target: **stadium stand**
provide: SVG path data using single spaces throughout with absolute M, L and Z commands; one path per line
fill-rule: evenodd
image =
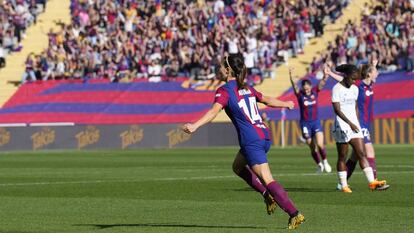
M 414 71 L 414 10 L 413 1 L 390 1 L 382 0 L 374 5 L 364 4 L 363 9 L 363 17 L 359 26 L 350 20 L 344 27 L 344 33 L 336 37 L 334 43 L 330 43 L 319 59 L 315 59 L 311 65 L 311 72 L 317 71 L 324 62 L 331 61 L 334 65 L 346 63 L 350 63 L 358 65 L 368 63 L 375 59 L 379 60 L 379 70 L 383 72 L 392 72 L 398 70 Z
M 70 78 L 107 78 L 114 82 L 126 77 L 135 78 L 147 78 L 151 81 L 156 82 L 179 76 L 184 76 L 199 80 L 213 79 L 216 65 L 223 55 L 230 53 L 244 53 L 249 74 L 258 74 L 258 79 L 252 79 L 250 83 L 260 82 L 262 77 L 271 77 L 274 66 L 286 62 L 288 58 L 302 52 L 305 45 L 310 37 L 323 35 L 324 24 L 337 18 L 348 1 L 341 1 L 341 5 L 334 1 L 329 0 L 321 1 L 220 1 L 98 1 L 90 4 L 86 1 L 71 0 L 72 24 L 62 26 L 62 31 L 49 35 L 49 47 L 37 57 L 29 56 L 27 62 L 28 71 L 22 81 Z
M 0 105 L 3 105 L 17 90 L 17 85 L 21 82 L 22 76 L 25 70 L 25 66 L 24 64 L 27 58 L 28 54 L 32 53 L 39 54 L 48 44 L 47 32 L 53 31 L 57 30 L 56 23 L 69 23 L 70 21 L 69 6 L 70 0 L 48 0 L 46 10 L 37 16 L 37 24 L 33 24 L 25 30 L 26 37 L 21 40 L 21 50 L 18 52 L 9 54 L 6 58 L 7 65 L 4 68 L 0 69 Z M 15 2 L 17 1 L 3 1 L 0 3 Z
M 9 0 L 0 1 L 0 69 L 6 67 L 6 59 L 7 55 L 13 52 L 19 52 L 22 48 L 21 42 L 22 38 L 26 36 L 25 32 L 28 27 L 33 24 L 36 24 L 38 15 L 46 9 L 47 0 L 37 0 L 33 1 L 29 0 L 21 0 L 13 1 Z

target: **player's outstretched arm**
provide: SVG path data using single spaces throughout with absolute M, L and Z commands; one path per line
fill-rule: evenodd
M 341 110 L 339 102 L 332 102 L 335 114 L 338 116 L 349 125 L 354 132 L 358 133 L 359 131 L 358 127 L 351 122 L 344 114 Z
M 221 110 L 223 108 L 221 104 L 215 102 L 211 109 L 207 112 L 199 119 L 195 122 L 193 123 L 189 123 L 185 124 L 182 128 L 183 131 L 190 134 L 194 132 L 200 127 L 212 121 L 217 115 Z
M 340 75 L 332 71 L 329 65 L 325 64 L 324 67 L 324 76 L 329 76 L 336 80 L 337 82 L 341 82 L 343 79 L 344 78 Z
M 267 96 L 263 96 L 261 102 L 262 103 L 270 107 L 279 108 L 284 108 L 293 109 L 294 107 L 294 102 L 292 101 L 283 101 L 279 100 L 276 98 Z
M 297 79 L 294 78 L 293 75 L 294 68 L 292 67 L 290 67 L 289 70 L 289 75 L 291 84 L 293 89 L 296 95 L 297 94 L 300 92 L 298 85 L 297 87 Z
M 325 74 L 325 73 L 324 71 L 324 76 L 320 82 L 319 82 L 318 86 L 318 90 L 321 91 L 326 84 L 327 80 L 329 76 L 330 75 Z

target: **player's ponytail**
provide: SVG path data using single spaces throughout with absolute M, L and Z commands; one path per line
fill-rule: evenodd
M 232 73 L 232 76 L 236 78 L 238 89 L 246 89 L 247 87 L 245 81 L 247 74 L 247 69 L 244 63 L 244 59 L 242 55 L 240 54 L 234 54 L 227 56 L 225 59 L 225 67 L 229 67 Z

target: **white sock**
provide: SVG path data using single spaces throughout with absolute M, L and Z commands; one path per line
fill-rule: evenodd
M 326 159 L 324 159 L 323 162 L 323 164 L 328 164 L 328 160 Z
M 363 169 L 363 171 L 369 183 L 373 182 L 375 180 L 373 170 L 371 167 L 367 167 Z
M 347 171 L 338 171 L 337 175 L 338 173 L 339 183 L 340 183 L 342 187 L 344 187 L 348 186 L 347 179 Z
M 323 168 L 324 167 L 322 162 L 321 161 L 318 165 L 319 167 Z

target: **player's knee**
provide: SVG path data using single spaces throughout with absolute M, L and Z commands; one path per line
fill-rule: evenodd
M 323 150 L 325 146 L 323 145 L 325 144 L 319 144 L 317 145 L 319 150 Z
M 359 157 L 363 158 L 367 157 L 367 153 L 366 155 L 365 151 L 361 150 L 357 152 Z
M 367 156 L 364 151 L 359 151 L 355 153 L 357 154 L 357 156 L 359 160 L 359 161 L 364 160 L 365 160 Z

